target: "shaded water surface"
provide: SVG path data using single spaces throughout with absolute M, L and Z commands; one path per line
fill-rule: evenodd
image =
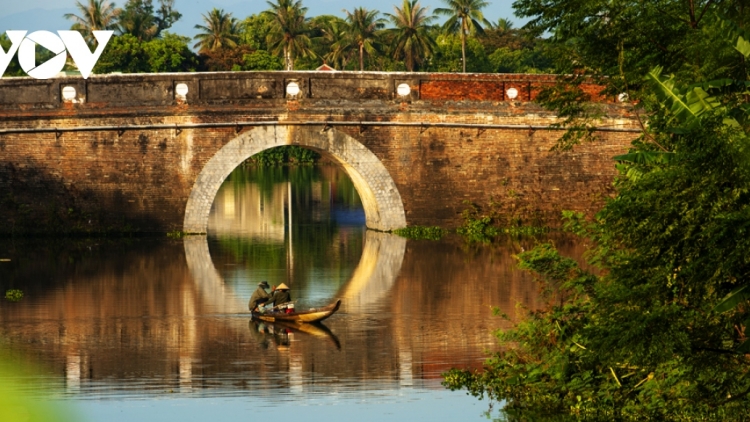
M 537 288 L 527 274 L 515 269 L 512 254 L 529 245 L 510 240 L 491 246 L 468 245 L 456 237 L 437 242 L 406 240 L 394 235 L 365 230 L 361 206 L 349 180 L 335 167 L 237 171 L 227 180 L 216 198 L 207 235 L 182 239 L 80 240 L 0 240 L 0 289 L 22 289 L 25 297 L 18 303 L 0 302 L 0 341 L 9 354 L 5 362 L 32 364 L 24 389 L 34 396 L 76 404 L 84 420 L 228 420 L 244 413 L 261 416 L 284 415 L 312 420 L 390 420 L 482 420 L 487 405 L 460 392 L 449 392 L 440 387 L 440 374 L 452 367 L 479 368 L 488 351 L 497 347 L 491 331 L 508 325 L 491 313 L 494 305 L 512 315 L 517 304 L 537 306 Z M 322 325 L 305 327 L 263 324 L 250 320 L 246 302 L 260 280 L 288 284 L 299 308 L 322 306 L 340 297 L 343 308 Z M 577 245 L 557 242 L 564 253 L 581 255 Z

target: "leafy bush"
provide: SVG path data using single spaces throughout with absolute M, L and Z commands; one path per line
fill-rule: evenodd
M 449 232 L 442 228 L 436 226 L 432 227 L 418 226 L 411 226 L 394 230 L 393 232 L 398 235 L 406 238 L 418 240 L 439 240 Z
M 15 289 L 10 289 L 6 291 L 5 295 L 5 299 L 12 302 L 16 302 L 20 301 L 23 297 L 23 293 L 21 290 Z

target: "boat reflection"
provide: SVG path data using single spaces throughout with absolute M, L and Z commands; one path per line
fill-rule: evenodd
M 272 344 L 279 350 L 284 350 L 290 347 L 291 337 L 297 334 L 309 336 L 326 340 L 338 350 L 342 349 L 339 339 L 332 333 L 330 329 L 321 323 L 312 323 L 298 324 L 279 321 L 273 322 L 261 321 L 254 319 L 250 319 L 249 324 L 250 333 L 253 338 L 263 349 L 268 349 Z

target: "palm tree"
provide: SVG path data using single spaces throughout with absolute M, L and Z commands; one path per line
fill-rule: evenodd
M 444 31 L 451 33 L 459 32 L 461 36 L 463 72 L 466 73 L 466 36 L 471 33 L 484 34 L 482 24 L 492 26 L 484 17 L 481 9 L 490 4 L 482 0 L 442 0 L 449 7 L 445 8 L 439 8 L 434 11 L 438 14 L 445 15 L 449 17 L 443 26 Z
M 207 25 L 195 25 L 195 28 L 204 31 L 193 37 L 199 41 L 193 47 L 198 48 L 200 52 L 213 51 L 224 48 L 231 48 L 236 47 L 240 36 L 239 31 L 239 24 L 237 19 L 233 17 L 231 13 L 224 13 L 223 9 L 220 10 L 215 8 L 206 15 L 202 15 L 204 21 Z
M 493 27 L 499 31 L 501 33 L 505 33 L 511 31 L 513 28 L 513 22 L 508 19 L 504 18 L 499 18 L 497 23 Z
M 140 41 L 148 41 L 156 37 L 158 32 L 158 26 L 153 15 L 151 14 L 149 9 L 150 3 L 146 3 L 141 0 L 129 0 L 119 14 L 118 19 L 118 30 L 121 35 L 128 34 L 132 35 Z
M 277 0 L 277 4 L 267 2 L 272 9 L 262 12 L 272 18 L 272 25 L 267 40 L 272 52 L 276 54 L 283 53 L 286 70 L 294 70 L 294 58 L 298 55 L 315 57 L 315 53 L 311 50 L 311 41 L 308 35 L 308 21 L 305 17 L 307 8 L 302 6 L 301 0 Z
M 435 41 L 428 33 L 428 26 L 436 17 L 427 14 L 427 8 L 421 6 L 418 0 L 403 0 L 402 8 L 394 7 L 394 14 L 385 14 L 395 27 L 390 30 L 394 38 L 393 47 L 394 60 L 403 57 L 405 66 L 408 71 L 414 71 L 415 67 L 421 64 L 437 47 Z
M 116 21 L 121 9 L 116 9 L 114 5 L 107 0 L 89 0 L 89 4 L 85 5 L 80 2 L 76 2 L 76 6 L 81 13 L 81 16 L 70 13 L 64 15 L 65 19 L 70 19 L 75 22 L 71 27 L 72 30 L 77 30 L 83 32 L 84 37 L 90 44 L 94 42 L 93 31 L 100 30 L 112 30 L 116 28 Z
M 323 56 L 325 62 L 329 63 L 339 69 L 344 69 L 351 57 L 352 46 L 349 42 L 346 30 L 348 25 L 343 19 L 333 16 L 329 19 L 326 15 L 325 20 L 320 17 L 315 18 L 317 21 L 317 29 L 321 35 L 313 39 L 319 44 L 319 48 L 327 50 L 329 52 Z
M 380 13 L 375 10 L 369 11 L 362 7 L 358 7 L 352 12 L 344 10 L 346 14 L 346 33 L 351 42 L 357 46 L 359 54 L 360 71 L 364 71 L 364 55 L 365 51 L 369 54 L 374 54 L 379 46 L 379 36 L 380 30 L 384 28 L 384 19 L 376 16 Z

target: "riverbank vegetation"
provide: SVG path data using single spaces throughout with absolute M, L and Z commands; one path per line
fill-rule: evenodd
M 509 420 L 602 420 L 740 421 L 750 419 L 750 300 L 750 236 L 750 133 L 747 60 L 750 56 L 750 32 L 743 28 L 750 22 L 750 13 L 738 2 L 654 2 L 632 7 L 594 0 L 585 2 L 520 0 L 513 4 L 519 14 L 535 18 L 530 26 L 554 33 L 561 52 L 570 55 L 571 70 L 608 77 L 608 89 L 626 93 L 648 123 L 629 153 L 614 158 L 619 174 L 615 182 L 617 193 L 591 221 L 576 213 L 565 213 L 566 228 L 594 245 L 587 258 L 597 271 L 591 274 L 571 259 L 560 256 L 551 243 L 517 255 L 521 267 L 536 273 L 549 301 L 542 308 L 527 311 L 527 318 L 511 329 L 497 333 L 501 346 L 480 371 L 453 370 L 445 374 L 445 386 L 504 404 L 503 415 Z M 568 148 L 585 138 L 573 136 L 562 140 Z M 580 92 L 574 82 L 559 92 Z M 585 120 L 587 111 L 580 109 L 570 115 Z
M 462 213 L 463 224 L 457 228 L 456 232 L 472 242 L 490 243 L 500 235 L 528 235 L 533 236 L 551 232 L 550 221 L 546 221 L 542 215 L 530 205 L 525 207 L 517 207 L 515 202 L 510 203 L 511 207 L 504 208 L 500 201 L 490 198 L 487 204 L 481 205 L 468 201 L 462 202 L 466 207 Z M 512 202 L 516 196 L 511 193 L 508 198 Z
M 405 238 L 417 240 L 441 240 L 449 231 L 440 227 L 434 226 L 411 226 L 394 230 L 393 233 Z

